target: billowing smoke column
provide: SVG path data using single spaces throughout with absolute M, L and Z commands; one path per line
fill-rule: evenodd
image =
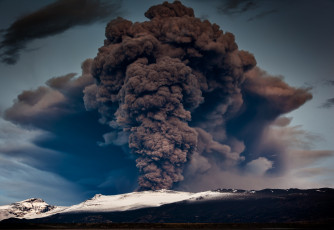
M 108 124 L 111 128 L 111 132 L 105 135 L 106 142 L 114 143 L 122 137 L 128 137 L 128 145 L 137 157 L 136 163 L 140 172 L 139 183 L 141 189 L 169 189 L 175 183 L 183 180 L 183 170 L 192 157 L 209 154 L 218 156 L 226 167 L 237 164 L 245 159 L 241 154 L 245 148 L 240 136 L 236 137 L 228 136 L 225 123 L 235 117 L 239 117 L 248 109 L 244 99 L 245 95 L 254 95 L 261 98 L 271 105 L 271 115 L 263 118 L 272 121 L 280 115 L 298 107 L 312 97 L 307 91 L 290 87 L 279 79 L 261 76 L 261 70 L 254 68 L 256 62 L 252 54 L 238 50 L 233 34 L 220 30 L 219 26 L 195 17 L 192 9 L 184 6 L 177 1 L 151 7 L 144 15 L 151 21 L 136 23 L 120 18 L 111 21 L 106 28 L 106 39 L 93 63 L 92 74 L 96 80 L 96 84 L 86 87 L 84 100 L 87 109 L 98 109 L 101 115 L 101 122 Z M 270 86 L 276 91 L 270 92 Z M 282 102 L 288 106 L 281 106 Z

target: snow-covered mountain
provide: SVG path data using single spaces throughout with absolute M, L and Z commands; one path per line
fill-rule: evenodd
M 0 206 L 0 220 L 7 219 L 13 217 L 18 218 L 31 219 L 45 217 L 56 214 L 61 213 L 95 212 L 105 212 L 120 211 L 133 210 L 148 207 L 157 207 L 162 205 L 186 200 L 211 199 L 221 197 L 228 197 L 235 194 L 232 192 L 211 191 L 196 193 L 166 190 L 159 190 L 155 191 L 149 191 L 135 192 L 117 195 L 104 195 L 98 194 L 91 198 L 79 204 L 71 206 L 54 206 L 48 204 L 41 199 L 34 198 L 15 203 L 8 205 Z
M 148 207 L 157 207 L 165 204 L 177 202 L 185 200 L 193 200 L 201 198 L 210 199 L 220 196 L 228 196 L 232 194 L 227 193 L 223 193 L 210 191 L 198 193 L 193 193 L 177 191 L 165 190 L 158 190 L 156 191 L 149 191 L 135 192 L 124 194 L 107 196 L 99 194 L 96 195 L 92 198 L 82 203 L 66 208 L 61 212 L 87 212 L 120 211 L 131 210 L 143 208 Z

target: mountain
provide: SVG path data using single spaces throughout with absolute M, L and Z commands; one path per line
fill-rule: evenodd
M 106 223 L 110 222 L 147 223 L 255 223 L 312 222 L 334 222 L 334 213 L 332 209 L 334 205 L 334 189 L 322 188 L 305 190 L 293 189 L 284 190 L 280 189 L 268 189 L 257 191 L 234 190 L 226 189 L 196 193 L 165 190 L 136 192 L 118 195 L 106 196 L 99 194 L 82 203 L 68 207 L 59 207 L 51 206 L 39 199 L 34 199 L 40 201 L 33 205 L 32 199 L 0 207 L 2 223 Z
M 57 207 L 48 204 L 44 201 L 41 199 L 33 198 L 22 201 L 10 204 L 11 205 L 0 206 L 0 220 L 7 219 L 12 217 L 19 218 L 34 218 L 39 217 L 44 215 L 42 214 L 48 213 L 52 211 L 57 209 Z

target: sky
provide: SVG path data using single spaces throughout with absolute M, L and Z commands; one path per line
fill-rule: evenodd
M 334 0 L 322 0 L 267 1 L 261 0 L 181 0 L 182 4 L 193 9 L 196 21 L 189 10 L 180 11 L 180 20 L 160 17 L 162 11 L 152 9 L 146 18 L 144 14 L 149 8 L 163 2 L 152 0 L 143 1 L 121 0 L 108 1 L 0 0 L 0 7 L 0 60 L 0 205 L 38 196 L 50 204 L 69 205 L 81 202 L 99 193 L 108 195 L 129 192 L 140 189 L 169 188 L 193 192 L 221 188 L 249 189 L 334 187 L 334 142 L 333 114 L 334 110 L 334 22 Z M 175 35 L 175 25 L 185 25 L 185 30 L 199 27 L 209 34 L 207 41 L 221 32 L 210 32 L 214 22 L 227 35 L 222 37 L 225 51 L 214 45 L 196 44 L 196 48 L 203 56 L 195 57 L 193 46 L 179 30 Z M 172 74 L 170 89 L 174 93 L 163 100 L 172 100 L 173 109 L 159 106 L 155 102 L 164 92 L 146 88 L 160 81 L 141 73 L 155 72 L 161 77 L 165 68 Z M 119 19 L 106 28 L 108 22 L 118 17 L 134 22 L 161 22 L 165 31 L 159 38 L 154 33 L 155 24 L 133 24 L 133 32 L 127 32 L 129 22 Z M 149 101 L 138 105 L 127 103 L 132 97 Z M 174 85 L 182 85 L 182 101 L 177 95 Z M 128 77 L 123 81 L 107 78 L 118 74 Z M 121 33 L 132 33 L 133 38 L 120 40 Z M 174 132 L 157 135 L 164 128 Z M 201 41 L 202 37 L 195 33 L 193 40 Z M 173 145 L 172 154 L 163 151 Z M 178 46 L 185 50 L 185 54 L 179 54 Z M 182 143 L 176 144 L 178 135 L 183 139 Z M 230 77 L 238 82 L 230 86 Z M 143 31 L 155 35 L 145 37 Z M 214 75 L 223 76 L 220 82 Z M 223 71 L 231 71 L 229 77 Z M 148 43 L 156 48 L 153 52 Z M 151 115 L 153 103 L 155 113 Z M 204 24 L 205 19 L 212 24 Z M 161 154 L 169 155 L 162 159 Z

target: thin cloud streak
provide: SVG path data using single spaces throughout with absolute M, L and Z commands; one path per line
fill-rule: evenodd
M 225 2 L 224 0 L 218 8 L 219 11 L 223 13 L 228 15 L 232 15 L 241 14 L 245 12 L 258 7 L 258 1 L 256 0 L 226 0 Z
M 327 99 L 327 101 L 323 103 L 320 107 L 321 108 L 325 108 L 326 109 L 330 108 L 334 106 L 334 98 L 329 98 L 331 99 Z
M 258 14 L 254 16 L 249 18 L 247 21 L 252 21 L 258 19 L 260 19 L 274 13 L 276 13 L 279 11 L 275 9 L 273 9 L 271 10 L 265 11 Z

